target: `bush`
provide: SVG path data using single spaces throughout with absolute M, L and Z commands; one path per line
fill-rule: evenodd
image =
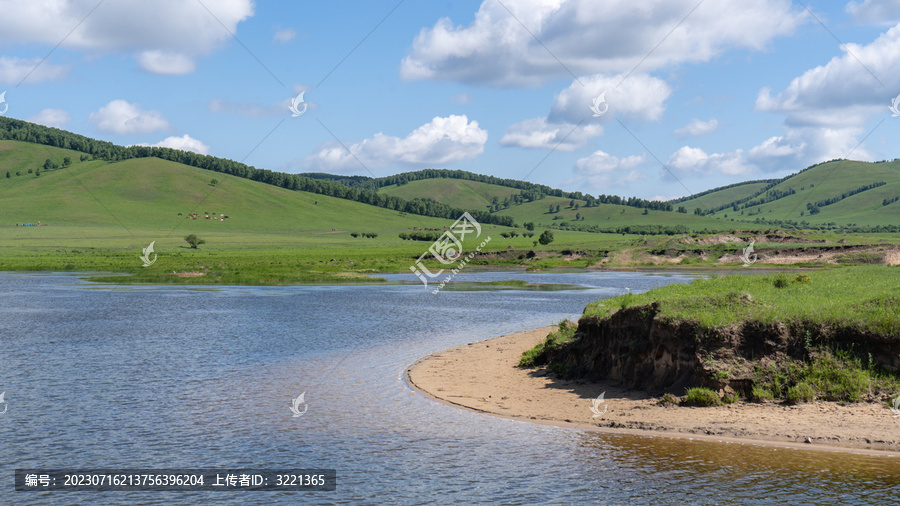
M 767 389 L 758 386 L 754 386 L 751 393 L 750 400 L 757 402 L 763 402 L 775 399 L 772 392 Z
M 709 388 L 696 387 L 687 389 L 685 397 L 681 402 L 682 405 L 689 406 L 715 406 L 721 403 L 717 394 Z
M 814 400 L 816 395 L 816 391 L 812 386 L 805 382 L 802 382 L 789 388 L 786 395 L 786 400 L 791 403 L 810 402 Z
M 773 285 L 777 288 L 783 288 L 789 286 L 789 281 L 786 276 L 782 274 L 778 274 L 773 281 Z
M 553 233 L 549 230 L 545 230 L 541 235 L 537 241 L 542 245 L 548 245 L 554 241 L 554 237 Z
M 184 239 L 193 249 L 197 249 L 199 245 L 207 243 L 206 241 L 200 238 L 195 234 L 188 234 Z

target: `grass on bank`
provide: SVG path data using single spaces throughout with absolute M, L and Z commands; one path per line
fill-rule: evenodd
M 696 280 L 688 284 L 673 284 L 638 294 L 632 293 L 587 304 L 584 316 L 604 316 L 622 308 L 658 303 L 661 318 L 695 322 L 705 329 L 723 327 L 750 320 L 766 324 L 778 322 L 790 325 L 808 326 L 812 339 L 816 328 L 827 327 L 836 328 L 845 327 L 889 335 L 900 335 L 900 268 L 885 266 L 855 266 L 846 268 L 811 272 L 793 275 L 779 274 L 746 276 L 732 275 Z
M 687 285 L 670 285 L 639 294 L 632 293 L 588 304 L 584 316 L 607 316 L 621 309 L 658 302 L 660 311 L 658 317 L 674 321 L 691 321 L 699 324 L 701 332 L 696 338 L 703 339 L 703 330 L 739 326 L 747 322 L 793 326 L 805 332 L 805 342 L 801 343 L 808 354 L 807 360 L 785 358 L 765 364 L 755 364 L 752 373 L 753 389 L 747 393 L 747 400 L 758 402 L 781 400 L 791 403 L 810 402 L 815 400 L 845 402 L 881 400 L 900 392 L 900 375 L 875 366 L 872 357 L 859 357 L 849 350 L 829 349 L 819 336 L 838 329 L 883 335 L 887 338 L 900 338 L 900 269 L 886 266 L 858 266 L 841 269 L 800 273 L 746 276 L 736 275 L 697 280 Z M 574 339 L 575 327 L 561 321 L 559 329 L 533 348 L 524 352 L 519 365 L 526 368 L 547 365 L 547 356 Z M 722 397 L 707 388 L 690 388 L 680 400 L 669 394 L 660 402 L 693 406 L 712 406 L 738 401 L 738 393 Z M 728 379 L 729 373 L 724 369 L 716 379 Z

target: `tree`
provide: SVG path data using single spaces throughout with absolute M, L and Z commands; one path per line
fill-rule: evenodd
M 577 221 L 581 220 L 581 216 L 580 213 L 576 213 L 576 217 L 575 220 Z
M 196 249 L 199 245 L 207 243 L 206 241 L 200 238 L 195 234 L 190 234 L 183 239 L 189 244 L 191 248 Z
M 68 157 L 64 157 L 63 162 L 63 166 L 66 167 L 70 165 L 71 165 L 72 161 L 71 158 L 67 156 Z
M 554 241 L 554 237 L 553 233 L 549 230 L 545 230 L 541 235 L 537 241 L 542 245 L 548 245 Z
M 210 180 L 210 185 L 215 186 L 219 183 L 219 180 L 214 178 Z
M 522 226 L 529 231 L 533 231 L 535 227 L 535 224 L 532 222 L 527 222 Z
M 6 178 L 11 178 L 11 176 L 10 171 L 7 171 L 6 174 Z

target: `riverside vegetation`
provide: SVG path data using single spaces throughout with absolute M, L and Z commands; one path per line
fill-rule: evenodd
M 900 390 L 900 270 L 882 266 L 860 266 L 828 271 L 765 275 L 733 275 L 696 280 L 686 285 L 670 285 L 639 294 L 631 293 L 589 304 L 578 324 L 564 322 L 540 344 L 523 354 L 520 367 L 546 366 L 560 376 L 615 380 L 663 393 L 662 402 L 672 403 L 677 393 L 683 405 L 711 406 L 743 399 L 756 402 L 776 400 L 793 403 L 817 400 L 845 402 L 889 402 Z

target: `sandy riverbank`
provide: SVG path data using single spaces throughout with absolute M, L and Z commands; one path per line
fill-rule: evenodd
M 645 393 L 624 388 L 614 382 L 604 383 L 559 380 L 547 375 L 543 369 L 520 369 L 515 367 L 522 353 L 544 339 L 554 326 L 502 336 L 444 351 L 422 358 L 407 370 L 407 380 L 412 387 L 432 398 L 466 408 L 511 418 L 584 429 L 770 444 L 803 448 L 885 454 L 900 451 L 900 418 L 894 418 L 890 410 L 880 405 L 864 403 L 842 405 L 834 402 L 818 402 L 791 406 L 774 403 L 760 404 L 743 402 L 717 407 L 664 407 Z M 603 415 L 595 418 L 591 408 L 593 399 L 604 392 L 606 401 L 598 406 Z

